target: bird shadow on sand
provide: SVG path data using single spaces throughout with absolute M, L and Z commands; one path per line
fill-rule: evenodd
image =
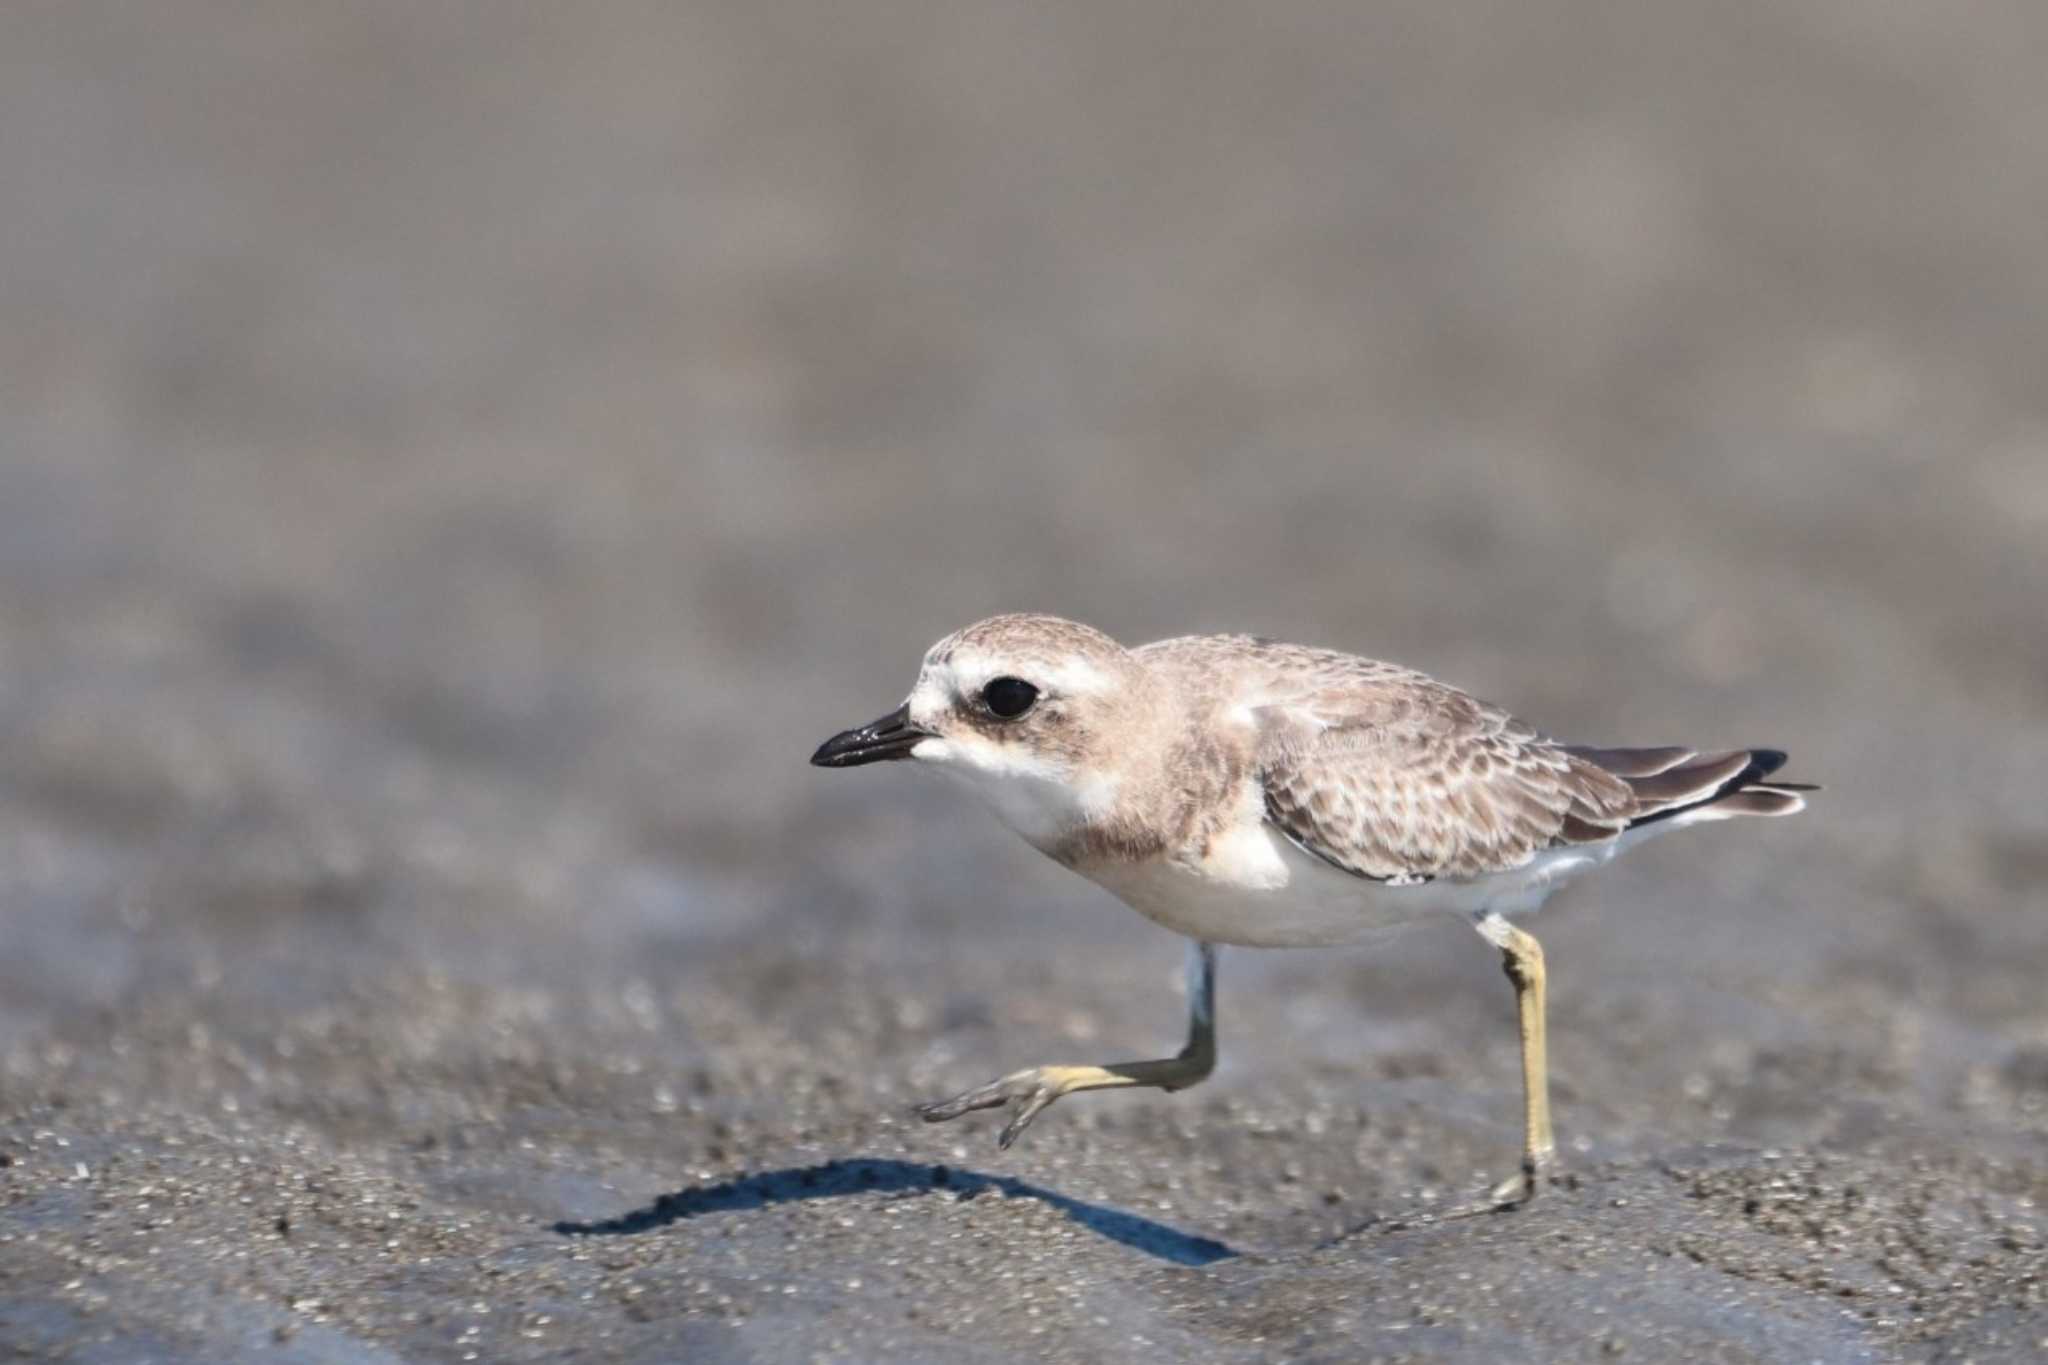
M 1183 1266 L 1204 1266 L 1239 1254 L 1220 1241 L 1185 1233 L 1144 1217 L 1069 1197 L 1015 1178 L 928 1164 L 878 1158 L 853 1158 L 806 1167 L 759 1172 L 714 1185 L 695 1186 L 660 1196 L 652 1204 L 607 1220 L 591 1222 L 560 1221 L 552 1229 L 565 1236 L 607 1236 L 643 1234 L 699 1215 L 754 1210 L 787 1203 L 865 1194 L 936 1195 L 969 1199 L 996 1191 L 1005 1197 L 1037 1200 L 1056 1209 L 1077 1224 L 1105 1238 L 1161 1260 Z

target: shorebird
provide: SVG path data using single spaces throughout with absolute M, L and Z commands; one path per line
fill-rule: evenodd
M 1786 816 L 1802 810 L 1808 785 L 1767 780 L 1786 758 L 1773 749 L 1601 748 L 1560 744 L 1494 706 L 1414 670 L 1353 655 L 1241 635 L 1187 636 L 1128 649 L 1095 628 L 1044 614 L 1004 614 L 943 637 L 927 652 L 908 700 L 884 717 L 826 740 L 810 761 L 831 769 L 906 759 L 961 779 L 1028 843 L 1188 939 L 1188 1039 L 1178 1055 L 1160 1060 L 1029 1067 L 918 1110 L 929 1123 L 1008 1105 L 998 1143 L 1006 1149 L 1049 1104 L 1076 1091 L 1132 1087 L 1179 1091 L 1208 1077 L 1217 1057 L 1213 998 L 1219 946 L 1303 947 L 1353 944 L 1443 912 L 1465 916 L 1500 953 L 1517 1001 L 1525 1108 L 1521 1171 L 1492 1191 L 1495 1207 L 1513 1207 L 1533 1197 L 1556 1159 L 1547 1086 L 1544 950 L 1513 918 L 1536 910 L 1557 887 L 1656 833 L 1733 816 Z

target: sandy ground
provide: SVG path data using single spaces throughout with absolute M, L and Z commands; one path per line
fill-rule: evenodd
M 2040 6 L 1391 4 L 125 5 L 65 2 L 0 11 L 0 1347 L 70 1361 L 1327 1359 L 2026 1360 L 2048 1350 L 2048 557 L 2048 87 Z M 810 747 L 900 699 L 929 640 L 993 610 L 1030 607 L 1086 618 L 1128 639 L 1228 627 L 1337 645 L 1421 665 L 1583 742 L 1778 743 L 1827 791 L 1807 816 L 1663 840 L 1546 909 L 1558 1123 L 1574 1182 L 1515 1216 L 1428 1222 L 1513 1166 L 1518 1121 L 1511 1000 L 1492 954 L 1454 921 L 1367 952 L 1225 954 L 1220 1071 L 1193 1092 L 1072 1099 L 1001 1154 L 988 1121 L 924 1128 L 907 1107 L 1029 1062 L 1145 1056 L 1178 1037 L 1178 944 L 909 772 L 815 772 Z

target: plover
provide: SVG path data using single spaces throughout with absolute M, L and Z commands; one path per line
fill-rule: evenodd
M 1030 844 L 1191 942 L 1188 958 L 1189 1035 L 1177 1056 L 1151 1061 L 1029 1067 L 919 1110 L 928 1122 L 1009 1105 L 998 1143 L 1006 1149 L 1051 1102 L 1076 1091 L 1136 1086 L 1178 1091 L 1206 1078 L 1215 1064 L 1214 986 L 1219 946 L 1300 947 L 1354 944 L 1445 911 L 1466 917 L 1500 953 L 1517 998 L 1525 1106 L 1522 1169 L 1493 1194 L 1507 1206 L 1532 1198 L 1555 1155 L 1547 1093 L 1544 951 L 1512 918 L 1536 910 L 1556 888 L 1655 833 L 1734 816 L 1784 816 L 1803 810 L 1806 785 L 1767 780 L 1786 757 L 1771 749 L 1597 748 L 1557 743 L 1500 709 L 1411 669 L 1348 654 L 1239 635 L 1188 636 L 1127 649 L 1095 628 L 1044 614 L 1002 614 L 947 636 L 929 649 L 908 700 L 885 717 L 827 739 L 810 761 L 826 768 L 908 759 L 963 780 Z

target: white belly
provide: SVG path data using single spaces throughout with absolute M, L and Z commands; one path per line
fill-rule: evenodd
M 1361 943 L 1446 911 L 1471 917 L 1488 911 L 1510 914 L 1534 911 L 1557 885 L 1613 857 L 1615 844 L 1554 850 L 1513 871 L 1462 881 L 1441 880 L 1402 887 L 1353 876 L 1309 854 L 1261 823 L 1240 833 L 1205 864 L 1193 865 L 1160 859 L 1137 863 L 1106 863 L 1076 868 L 1147 917 L 1178 933 L 1209 942 L 1255 947 L 1313 947 Z

